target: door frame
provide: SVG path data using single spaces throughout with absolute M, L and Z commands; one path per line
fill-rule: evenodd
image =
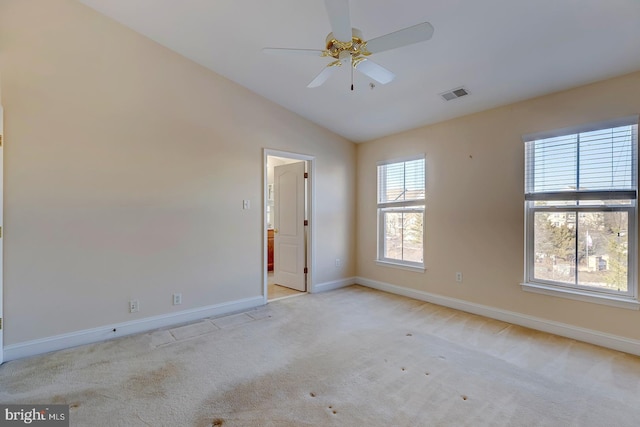
M 269 156 L 286 158 L 296 160 L 306 161 L 308 177 L 306 181 L 307 207 L 307 218 L 309 222 L 306 232 L 307 236 L 306 241 L 306 262 L 308 270 L 306 280 L 307 284 L 306 288 L 308 293 L 314 293 L 315 250 L 313 237 L 315 236 L 315 168 L 315 156 L 272 149 L 264 148 L 263 153 L 263 261 L 263 301 L 265 305 L 268 300 L 268 273 L 267 269 L 268 261 L 268 252 L 267 248 L 268 242 L 267 219 L 268 187 L 268 180 L 267 176 L 268 168 L 267 161 Z
M 4 353 L 3 355 L 4 347 L 3 336 L 5 325 L 3 311 L 3 240 L 4 236 L 3 219 L 3 198 L 4 182 L 3 178 L 4 174 L 4 157 L 3 153 L 5 141 L 4 142 L 3 127 L 3 108 L 0 99 L 0 364 L 2 364 L 4 360 Z

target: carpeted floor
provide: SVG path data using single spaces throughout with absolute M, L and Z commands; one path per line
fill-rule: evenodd
M 8 363 L 0 366 L 0 403 L 63 403 L 71 405 L 71 426 L 587 426 L 637 426 L 640 419 L 640 358 L 449 309 L 356 286 L 330 292 L 285 299 L 248 312 L 100 343 Z

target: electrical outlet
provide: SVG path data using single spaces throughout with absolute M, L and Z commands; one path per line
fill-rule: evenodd
M 335 267 L 341 267 L 342 265 L 342 260 L 340 258 L 336 258 L 335 261 Z
M 173 305 L 178 305 L 182 304 L 182 297 L 181 293 L 174 293 L 173 296 Z
M 462 272 L 456 272 L 455 276 L 456 282 L 457 282 L 461 283 L 463 280 L 463 276 Z
M 130 300 L 129 303 L 129 311 L 130 313 L 134 313 L 139 311 L 139 301 L 137 300 Z

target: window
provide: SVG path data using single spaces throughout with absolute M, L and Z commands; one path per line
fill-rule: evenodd
M 378 258 L 379 262 L 423 269 L 423 242 L 424 232 L 423 228 L 425 203 L 425 161 L 423 157 L 400 161 L 384 162 L 378 163 Z
M 633 299 L 637 297 L 636 268 L 637 152 L 637 116 L 584 127 L 524 137 L 525 151 L 526 271 L 524 285 L 557 290 L 576 295 L 614 299 Z

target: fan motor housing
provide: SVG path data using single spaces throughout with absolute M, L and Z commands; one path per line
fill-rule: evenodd
M 335 38 L 332 32 L 327 35 L 326 40 L 326 56 L 330 56 L 339 60 L 340 53 L 346 52 L 355 57 L 361 55 L 367 55 L 371 54 L 366 49 L 366 41 L 363 40 L 361 30 L 352 27 L 352 39 L 349 41 L 340 41 Z

